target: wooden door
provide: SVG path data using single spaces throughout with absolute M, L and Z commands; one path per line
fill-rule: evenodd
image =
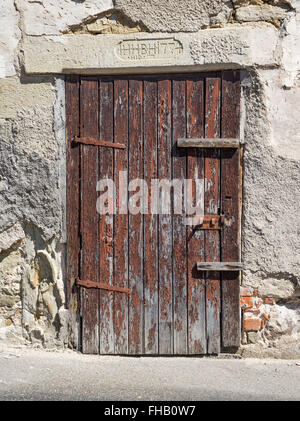
M 85 353 L 116 354 L 214 354 L 240 345 L 239 272 L 205 271 L 197 270 L 197 262 L 239 262 L 239 148 L 179 148 L 177 141 L 182 138 L 238 138 L 240 90 L 239 72 L 227 72 L 207 74 L 116 77 L 67 77 L 66 92 L 68 146 L 67 161 L 67 213 L 69 300 L 79 290 L 80 302 L 81 349 Z M 153 179 L 181 180 L 197 178 L 204 179 L 204 213 L 210 217 L 215 215 L 215 222 L 198 227 L 186 225 L 184 221 L 185 215 L 174 212 L 174 193 L 171 200 L 171 212 L 163 214 L 143 213 L 120 213 L 126 197 L 118 197 L 121 170 L 127 175 L 127 181 L 142 179 L 150 186 Z M 116 198 L 113 214 L 100 215 L 96 208 L 98 198 L 97 181 L 107 177 L 114 181 L 116 188 Z M 150 209 L 150 193 L 146 199 Z M 221 214 L 225 223 L 220 226 Z

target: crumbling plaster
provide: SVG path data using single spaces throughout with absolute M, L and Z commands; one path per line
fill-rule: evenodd
M 27 0 L 3 0 L 0 7 L 0 157 L 1 162 L 0 173 L 0 340 L 25 341 L 44 346 L 60 346 L 71 342 L 75 345 L 78 338 L 73 331 L 68 339 L 68 312 L 65 308 L 65 195 L 64 72 L 57 69 L 48 75 L 30 75 L 24 61 L 24 47 L 28 42 L 47 43 L 52 48 L 74 38 L 75 45 L 80 43 L 83 35 L 63 35 L 69 30 L 95 18 L 95 26 L 105 11 L 115 8 L 137 24 L 142 24 L 146 32 L 181 32 L 183 40 L 190 33 L 189 51 L 192 66 L 198 70 L 211 68 L 217 59 L 224 68 L 244 68 L 243 82 L 241 135 L 244 142 L 242 245 L 242 257 L 246 268 L 243 274 L 243 285 L 250 288 L 258 288 L 259 297 L 275 297 L 275 306 L 264 305 L 263 310 L 270 319 L 262 332 L 249 332 L 247 345 L 241 347 L 242 355 L 267 356 L 300 356 L 299 339 L 300 222 L 298 218 L 300 174 L 300 128 L 297 113 L 300 102 L 300 0 L 288 1 L 283 0 L 185 1 L 180 2 L 151 0 L 147 2 L 136 0 L 86 0 L 82 2 L 67 0 L 63 3 L 52 0 L 35 1 Z M 243 50 L 243 45 L 238 46 L 234 34 L 223 37 L 218 35 L 239 33 L 243 27 L 250 33 L 252 29 L 258 34 L 251 61 L 243 62 L 240 54 L 231 62 L 232 49 L 226 54 L 227 45 L 233 45 L 233 52 Z M 217 31 L 215 51 L 223 53 L 217 57 L 208 44 L 204 55 L 202 43 L 209 31 Z M 91 43 L 106 41 L 112 35 L 84 35 L 91 38 Z M 83 61 L 76 72 L 86 72 Z M 49 61 L 55 62 L 55 54 L 51 57 Z M 258 48 L 265 43 L 265 50 Z

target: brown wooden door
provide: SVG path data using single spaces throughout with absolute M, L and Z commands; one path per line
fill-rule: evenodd
M 67 173 L 67 206 L 69 297 L 73 292 L 76 279 L 97 283 L 75 286 L 80 292 L 81 345 L 83 353 L 118 354 L 211 354 L 240 345 L 239 272 L 205 272 L 196 270 L 196 262 L 239 262 L 239 149 L 213 149 L 179 148 L 176 141 L 180 138 L 233 138 L 239 136 L 239 112 L 240 88 L 238 71 L 209 74 L 117 77 L 68 77 L 66 84 L 68 146 Z M 197 229 L 184 223 L 184 216 L 173 212 L 166 214 L 120 214 L 119 188 L 119 171 L 127 171 L 128 181 L 138 178 L 144 179 L 150 186 L 151 179 L 204 179 L 204 214 L 218 216 L 224 213 L 226 223 L 219 229 Z M 97 181 L 105 177 L 111 178 L 116 184 L 115 215 L 99 215 L 95 206 L 100 193 L 96 191 Z M 75 137 L 93 139 L 123 144 L 125 149 L 74 142 Z

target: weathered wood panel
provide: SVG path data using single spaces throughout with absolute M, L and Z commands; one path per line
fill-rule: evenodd
M 143 235 L 143 214 L 139 212 L 135 214 L 131 212 L 128 216 L 129 220 L 129 285 L 131 289 L 131 295 L 129 303 L 129 354 L 139 354 L 143 353 L 143 262 L 144 258 Z M 128 170 L 129 180 L 143 179 L 143 161 L 144 157 L 143 144 L 143 82 L 138 80 L 131 80 L 129 83 L 129 131 L 130 135 L 129 152 L 129 165 Z M 132 198 L 132 194 L 138 195 L 132 204 L 138 209 L 144 205 L 141 196 L 138 200 L 139 193 L 135 193 L 137 189 L 140 193 L 143 186 L 133 186 L 134 191 L 131 195 L 130 201 Z
M 114 255 L 113 240 L 114 224 L 113 215 L 108 213 L 104 215 L 100 215 L 99 222 L 99 230 L 100 256 L 98 269 L 100 282 L 107 283 L 113 286 L 114 282 Z M 114 321 L 114 293 L 111 291 L 100 290 L 100 352 L 103 354 L 113 354 L 115 350 Z M 106 141 L 113 141 L 114 119 L 114 104 L 113 99 L 114 91 L 112 82 L 100 80 L 99 93 L 100 125 L 100 130 L 99 137 Z M 106 178 L 113 179 L 114 175 L 113 149 L 109 148 L 99 148 L 99 180 Z
M 184 221 L 184 215 L 173 213 L 173 274 L 174 326 L 174 354 L 187 354 L 188 350 L 187 337 L 187 280 L 186 227 Z M 173 129 L 172 159 L 173 169 L 173 179 L 178 179 L 183 181 L 186 177 L 186 151 L 177 147 L 177 141 L 179 137 L 185 136 L 186 132 L 186 109 L 185 105 L 186 99 L 186 88 L 184 79 L 173 79 L 172 125 Z M 182 202 L 182 208 L 184 211 L 184 202 L 183 197 L 180 198 Z M 173 201 L 173 206 L 176 199 L 174 196 Z
M 128 214 L 121 214 L 122 201 L 125 199 L 118 194 L 116 196 L 116 210 L 113 227 L 114 233 L 114 285 L 121 287 L 127 287 L 131 275 L 128 277 Z M 114 80 L 114 143 L 122 142 L 127 148 L 128 142 L 128 80 Z M 126 294 L 119 293 L 115 293 L 114 298 L 114 322 L 115 354 L 128 354 L 128 298 Z M 128 168 L 128 148 L 125 150 L 114 150 L 114 179 L 116 187 L 116 193 L 120 191 L 120 186 L 119 181 L 120 171 L 126 171 Z
M 198 270 L 205 271 L 239 271 L 243 269 L 243 264 L 240 262 L 197 262 L 197 266 Z
M 166 196 L 168 195 L 167 190 L 162 187 L 159 191 L 159 203 L 160 207 L 158 244 L 159 252 L 159 354 L 169 354 L 173 353 L 173 331 L 172 308 L 172 218 L 171 214 L 167 212 Z M 171 81 L 167 79 L 158 81 L 158 146 L 158 179 L 171 180 L 172 176 L 171 169 Z
M 206 310 L 207 352 L 218 354 L 220 350 L 220 274 L 215 272 L 208 272 L 206 275 Z M 217 148 L 213 150 L 206 150 L 205 157 L 205 186 L 204 209 L 205 214 L 218 214 L 220 206 L 220 152 Z M 206 132 L 205 134 L 207 138 L 217 138 L 220 134 L 220 104 L 221 82 L 221 78 L 206 78 L 205 122 Z M 220 261 L 220 234 L 218 230 L 207 230 L 205 233 L 205 258 L 206 262 L 216 262 Z
M 98 227 L 98 215 L 96 211 L 96 187 L 98 176 L 98 151 L 96 147 L 89 145 L 81 145 L 81 247 L 81 264 L 80 277 L 83 279 L 89 279 L 95 282 L 99 280 L 98 274 L 99 260 Z M 99 352 L 99 314 L 98 310 L 99 302 L 99 291 L 94 289 L 89 289 L 81 288 L 82 331 L 82 352 L 90 354 Z M 98 137 L 98 82 L 95 78 L 81 78 L 80 94 L 81 112 L 80 116 L 81 120 L 80 133 L 84 136 Z
M 188 277 L 188 352 L 191 354 L 203 354 L 207 352 L 206 340 L 205 281 L 202 273 L 197 271 L 197 261 L 204 261 L 205 257 L 204 250 L 204 231 L 198 230 L 194 230 L 192 226 L 188 226 L 187 231 L 187 251 L 188 261 L 187 265 Z M 187 137 L 204 137 L 204 81 L 201 79 L 197 80 L 189 79 L 186 82 L 186 89 Z M 204 180 L 204 160 L 202 151 L 191 148 L 187 150 L 187 178 Z M 195 188 L 192 196 L 195 197 Z
M 158 254 L 158 215 L 150 213 L 144 215 L 144 308 L 145 354 L 158 354 Z M 144 179 L 149 187 L 151 184 L 151 180 L 157 177 L 157 82 L 145 79 L 144 84 Z M 148 206 L 150 210 L 151 202 L 149 196 Z
M 239 261 L 239 157 L 239 150 L 235 149 L 221 150 L 221 176 L 222 180 L 221 201 L 221 209 L 229 223 L 224 226 L 221 236 L 221 253 L 222 261 L 235 262 Z M 240 345 L 241 330 L 240 325 L 239 282 L 239 272 L 227 272 L 222 274 L 222 343 L 223 347 L 235 347 Z M 222 120 L 221 137 L 239 137 L 240 91 L 240 87 L 239 72 L 228 72 L 222 73 Z
M 187 148 L 187 147 L 206 148 L 238 148 L 240 143 L 240 139 L 231 138 L 233 139 L 217 138 L 184 138 L 182 137 L 178 139 L 177 144 L 178 147 Z M 206 80 L 208 84 L 211 79 L 207 78 Z M 209 110 L 208 112 L 208 116 L 212 115 L 211 114 Z

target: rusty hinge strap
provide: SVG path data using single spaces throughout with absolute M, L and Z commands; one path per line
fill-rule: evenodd
M 106 141 L 88 137 L 74 137 L 74 142 L 79 143 L 83 143 L 83 144 L 99 146 L 116 148 L 119 149 L 124 149 L 127 147 L 123 144 Z
M 131 290 L 127 288 L 123 288 L 118 286 L 114 286 L 109 284 L 98 282 L 91 281 L 87 280 L 81 280 L 77 278 L 76 283 L 78 285 L 88 288 L 94 288 L 101 289 L 118 292 L 125 293 L 129 295 L 131 295 Z
M 243 269 L 243 265 L 242 262 L 197 262 L 197 270 L 202 271 L 239 271 Z
M 210 214 L 206 215 L 201 215 L 197 216 L 197 215 L 193 217 L 194 221 L 194 229 L 197 230 L 210 230 L 208 229 L 216 230 L 220 230 L 222 225 L 224 224 L 224 215 L 219 215 Z

